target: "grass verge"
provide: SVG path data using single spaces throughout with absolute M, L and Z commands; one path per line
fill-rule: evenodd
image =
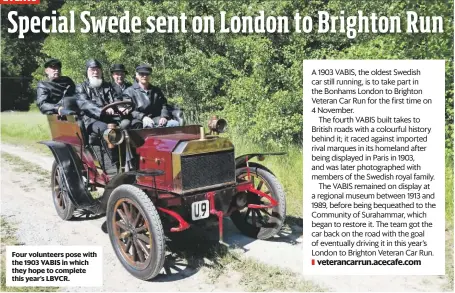
M 445 205 L 446 227 L 446 284 L 444 288 L 446 290 L 452 292 L 454 291 L 454 225 L 454 176 L 453 157 L 446 154 L 446 175 L 445 186 L 446 192 Z
M 1 151 L 1 159 L 10 164 L 13 170 L 14 171 L 22 173 L 26 173 L 29 177 L 31 176 L 43 187 L 48 188 L 50 185 L 50 172 L 17 156 Z
M 1 231 L 0 235 L 1 239 L 0 244 L 1 242 L 1 278 L 0 291 L 3 292 L 55 292 L 60 289 L 57 287 L 6 287 L 6 255 L 5 257 L 6 246 L 20 245 L 15 235 L 16 229 L 14 225 L 6 219 L 6 217 L 2 215 L 0 218 L 0 223 Z
M 39 141 L 50 139 L 50 132 L 46 116 L 36 111 L 31 111 L 29 112 L 3 112 L 0 114 L 1 136 L 2 141 L 12 144 L 21 146 L 25 148 L 39 153 L 50 154 L 49 148 L 44 145 L 38 144 Z
M 295 273 L 285 269 L 271 266 L 250 258 L 243 258 L 237 251 L 232 251 L 225 253 L 218 253 L 217 261 L 216 265 L 211 268 L 209 275 L 211 281 L 215 283 L 220 277 L 237 273 L 238 276 L 234 278 L 243 287 L 245 291 L 254 292 L 267 292 L 276 291 L 283 292 L 287 291 L 298 292 L 327 292 L 327 289 L 318 286 L 309 281 L 305 280 L 300 276 Z
M 454 292 L 454 237 L 453 230 L 454 228 L 453 223 L 449 225 L 447 225 L 446 232 L 446 284 L 445 284 L 443 289 L 446 291 L 450 292 Z

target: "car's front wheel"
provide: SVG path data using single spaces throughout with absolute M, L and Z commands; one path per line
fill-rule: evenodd
M 117 256 L 124 267 L 135 277 L 144 280 L 149 280 L 158 275 L 164 264 L 165 256 L 165 241 L 163 227 L 158 213 L 154 205 L 145 192 L 134 186 L 125 184 L 118 187 L 113 191 L 109 198 L 107 208 L 107 228 L 112 245 Z

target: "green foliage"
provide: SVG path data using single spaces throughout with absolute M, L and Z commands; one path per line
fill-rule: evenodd
M 7 28 L 10 26 L 7 20 L 7 16 L 10 11 L 17 11 L 19 16 L 35 16 L 42 17 L 49 14 L 52 9 L 58 9 L 61 5 L 60 1 L 51 2 L 48 0 L 42 0 L 39 5 L 2 5 L 1 14 L 2 21 L 1 32 L 1 84 L 1 98 L 2 96 L 1 110 L 28 110 L 30 103 L 35 99 L 35 92 L 32 86 L 32 73 L 35 71 L 43 71 L 42 62 L 45 56 L 40 52 L 41 45 L 47 34 L 42 33 L 26 33 L 24 39 L 19 39 L 17 33 L 11 34 L 7 32 Z
M 125 64 L 129 72 L 128 79 L 133 82 L 134 68 L 140 63 L 147 63 L 153 66 L 152 82 L 163 89 L 166 96 L 174 103 L 183 108 L 189 121 L 204 124 L 211 115 L 216 114 L 227 118 L 232 129 L 246 134 L 255 142 L 265 143 L 270 146 L 281 147 L 302 142 L 302 60 L 310 59 L 446 59 L 446 147 L 452 150 L 453 132 L 453 14 L 453 0 L 441 2 L 415 1 L 362 1 L 320 0 L 311 2 L 291 0 L 283 1 L 190 1 L 85 1 L 67 0 L 59 10 L 60 15 L 68 16 L 71 10 L 78 16 L 83 11 L 90 11 L 90 15 L 95 17 L 116 15 L 121 17 L 127 10 L 130 16 L 138 16 L 143 20 L 142 33 L 78 33 L 83 24 L 76 16 L 76 33 L 66 34 L 50 34 L 44 41 L 41 52 L 31 54 L 60 58 L 63 62 L 63 73 L 80 83 L 85 77 L 85 61 L 90 58 L 98 58 L 104 65 L 105 78 L 109 79 L 109 66 L 113 63 L 120 62 Z M 297 10 L 301 15 L 317 15 L 317 11 L 326 11 L 338 16 L 342 9 L 346 15 L 355 15 L 361 9 L 365 15 L 374 12 L 378 15 L 398 15 L 404 19 L 406 10 L 412 10 L 421 15 L 440 15 L 444 17 L 444 34 L 359 34 L 354 40 L 341 33 L 317 34 L 317 21 L 312 34 L 295 33 L 290 21 L 289 33 L 279 34 L 220 33 L 220 11 L 226 11 L 226 18 L 235 15 L 257 16 L 262 9 L 268 15 L 286 15 L 291 19 Z M 183 11 L 187 17 L 187 24 L 191 24 L 193 17 L 210 15 L 215 17 L 215 33 L 197 34 L 191 31 L 191 25 L 187 25 L 187 33 L 145 33 L 147 16 L 179 16 Z M 35 82 L 43 77 L 41 68 L 37 68 L 33 75 Z M 5 61 L 11 69 L 16 63 L 9 59 L 11 54 L 5 54 Z M 14 50 L 13 40 L 8 37 L 6 50 Z

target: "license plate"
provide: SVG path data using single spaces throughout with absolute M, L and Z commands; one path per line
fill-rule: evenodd
M 192 212 L 192 220 L 198 220 L 206 218 L 208 218 L 210 214 L 209 209 L 209 201 L 207 200 L 203 200 L 201 201 L 193 202 L 191 208 Z

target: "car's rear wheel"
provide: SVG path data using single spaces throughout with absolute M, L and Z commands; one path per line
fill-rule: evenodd
M 264 168 L 259 165 L 250 168 L 250 175 L 254 188 L 272 197 L 278 203 L 276 207 L 258 209 L 248 208 L 248 204 L 269 205 L 271 201 L 252 192 L 247 192 L 236 195 L 242 197 L 246 202 L 243 208 L 231 214 L 231 219 L 237 228 L 244 234 L 250 237 L 260 239 L 267 239 L 272 237 L 280 231 L 285 221 L 286 211 L 285 193 L 282 186 L 274 175 Z M 246 181 L 248 177 L 246 166 L 236 170 L 237 182 Z
M 121 185 L 114 190 L 110 196 L 107 207 L 107 228 L 115 253 L 124 267 L 135 277 L 144 280 L 149 280 L 158 275 L 164 264 L 165 256 L 165 240 L 162 224 L 156 208 L 148 196 L 140 189 L 131 185 Z
M 51 180 L 52 196 L 54 205 L 57 213 L 61 219 L 66 220 L 70 220 L 73 216 L 75 210 L 75 206 L 71 201 L 68 194 L 68 190 L 62 167 L 55 161 L 54 162 L 52 167 L 51 176 Z

